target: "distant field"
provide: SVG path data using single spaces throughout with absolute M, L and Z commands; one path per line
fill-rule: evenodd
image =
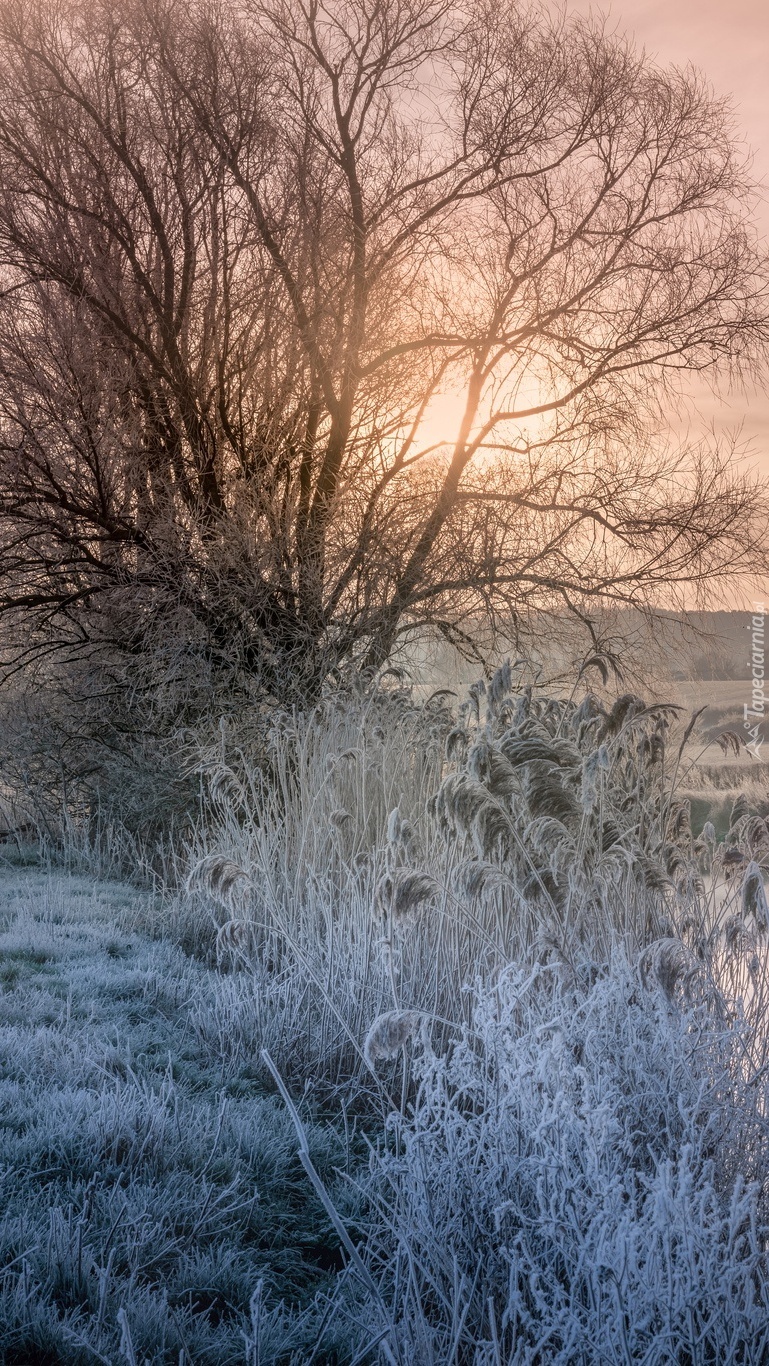
M 750 701 L 750 684 L 748 680 L 706 680 L 695 679 L 683 681 L 672 681 L 668 686 L 678 694 L 682 701 L 693 709 L 705 706 L 707 710 L 702 722 L 709 725 L 712 714 L 713 724 L 720 723 L 722 719 L 731 725 L 742 724 L 744 705 Z
M 744 726 L 744 708 L 751 700 L 750 683 L 746 680 L 688 680 L 659 684 L 659 695 L 669 695 L 671 700 L 679 702 L 691 712 L 705 709 L 697 724 L 697 733 L 706 745 L 699 761 L 709 765 L 741 765 L 754 781 L 759 773 L 762 779 L 769 777 L 767 765 L 743 750 L 739 756 L 730 751 L 725 755 L 715 738 L 725 731 L 734 731 L 745 743 L 751 738 Z M 765 736 L 764 754 L 769 763 L 769 715 L 759 734 Z

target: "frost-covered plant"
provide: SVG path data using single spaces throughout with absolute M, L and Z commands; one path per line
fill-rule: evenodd
M 492 978 L 506 963 L 552 958 L 578 975 L 586 958 L 605 962 L 618 941 L 632 951 L 672 937 L 668 958 L 691 955 L 714 980 L 724 973 L 723 906 L 750 917 L 761 965 L 765 914 L 762 860 L 769 845 L 765 823 L 737 806 L 728 842 L 693 835 L 689 802 L 676 796 L 676 777 L 690 726 L 673 736 L 674 708 L 625 694 L 610 706 L 588 693 L 582 700 L 552 697 L 515 685 L 515 671 L 506 664 L 451 717 L 441 699 L 419 705 L 404 689 L 335 697 L 305 715 L 276 713 L 265 731 L 262 717 L 223 724 L 187 752 L 208 792 L 206 815 L 179 861 L 192 871 L 166 922 L 192 950 L 216 952 L 220 966 L 248 970 L 260 1002 L 280 1003 L 277 1015 L 261 1008 L 262 1038 L 289 1080 L 312 1074 L 320 1083 L 371 1082 L 363 1051 L 369 1029 L 386 1012 L 417 1011 L 432 1018 L 469 1022 L 467 984 Z M 240 1029 L 224 1012 L 211 1043 L 227 1050 Z M 746 996 L 733 953 L 722 987 L 729 999 Z M 742 954 L 740 971 L 747 982 L 753 957 Z M 751 1010 L 765 1006 L 751 985 Z
M 391 1011 L 377 1017 L 369 1028 L 364 1045 L 364 1055 L 367 1063 L 373 1070 L 379 1061 L 384 1060 L 388 1061 L 397 1056 L 399 1052 L 415 1035 L 423 1019 L 419 1012 L 411 1011 Z
M 717 1023 L 706 1001 L 675 1012 L 661 996 L 644 988 L 637 971 L 616 955 L 609 972 L 586 990 L 576 989 L 555 967 L 507 971 L 477 998 L 471 1025 L 444 1054 L 427 1047 L 417 1067 L 419 1088 L 410 1114 L 392 1116 L 395 1138 L 374 1153 L 368 1189 L 367 1259 L 396 1329 L 400 1363 L 486 1366 L 546 1362 L 556 1366 L 727 1362 L 759 1366 L 769 1355 L 769 1301 L 766 1079 L 743 1076 L 739 1040 Z
M 476 961 L 476 939 L 468 940 L 460 960 L 444 950 L 452 912 L 440 850 L 436 859 L 427 807 L 443 776 L 445 738 L 451 721 L 440 699 L 417 705 L 404 690 L 378 690 L 324 702 L 309 715 L 275 714 L 268 729 L 223 726 L 187 753 L 208 790 L 208 808 L 187 851 L 185 889 L 168 908 L 168 925 L 192 949 L 217 951 L 221 966 L 248 968 L 253 982 L 225 988 L 220 1012 L 201 1008 L 200 1026 L 215 1048 L 229 1049 L 240 1034 L 239 1013 L 244 1006 L 263 1024 L 259 1047 L 267 1047 L 291 1080 L 309 1074 L 333 1084 L 361 1073 L 373 1083 L 364 1059 L 364 1041 L 372 1021 L 388 1011 L 413 1008 L 446 1015 Z M 249 927 L 235 953 L 228 942 L 236 933 L 225 928 L 232 920 Z
M 505 665 L 489 683 L 473 689 L 448 740 L 452 765 L 434 801 L 435 816 L 445 840 L 458 850 L 457 879 L 469 890 L 485 890 L 518 916 L 523 943 L 571 957 L 579 945 L 609 951 L 613 937 L 630 935 L 638 946 L 671 930 L 675 921 L 675 892 L 690 901 L 702 893 L 700 870 L 694 859 L 688 808 L 671 800 L 679 751 L 671 752 L 669 733 L 675 706 L 645 703 L 632 693 L 620 696 L 610 708 L 590 693 L 580 701 L 536 695 L 530 686 L 514 691 L 512 669 Z

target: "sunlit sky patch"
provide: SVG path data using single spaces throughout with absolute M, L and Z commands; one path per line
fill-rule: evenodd
M 568 11 L 606 15 L 609 28 L 631 33 L 649 55 L 663 65 L 695 65 L 707 76 L 717 94 L 731 98 L 740 137 L 752 154 L 752 174 L 760 186 L 759 219 L 762 233 L 769 239 L 769 11 L 764 0 L 617 0 L 610 4 L 591 4 L 589 0 L 569 0 Z M 692 384 L 679 409 L 670 413 L 671 426 L 677 440 L 696 440 L 706 433 L 735 444 L 736 458 L 769 481 L 769 396 L 764 385 L 715 392 L 708 385 Z M 451 440 L 457 431 L 464 407 L 464 397 L 456 391 L 437 395 L 427 411 L 422 430 L 424 446 Z

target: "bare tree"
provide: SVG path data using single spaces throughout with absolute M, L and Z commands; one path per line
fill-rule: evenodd
M 735 147 L 729 112 L 695 72 L 662 71 L 595 22 L 554 16 L 537 4 L 399 0 L 275 0 L 215 6 L 167 0 L 92 3 L 5 0 L 0 19 L 0 493 L 0 610 L 10 622 L 25 618 L 24 650 L 169 650 L 254 679 L 274 695 L 310 697 L 335 668 L 382 665 L 401 637 L 428 627 L 459 640 L 476 625 L 565 607 L 587 618 L 596 602 L 647 603 L 765 565 L 762 499 L 716 448 L 674 451 L 664 437 L 664 411 L 687 371 L 734 378 L 757 364 L 769 335 L 766 267 L 751 222 L 750 184 Z M 441 393 L 462 396 L 456 430 L 431 439 L 431 414 Z

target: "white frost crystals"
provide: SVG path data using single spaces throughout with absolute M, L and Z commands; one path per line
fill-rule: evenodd
M 656 940 L 645 948 L 639 957 L 639 971 L 643 985 L 648 989 L 659 988 L 670 1002 L 674 1000 L 676 988 L 680 982 L 685 988 L 690 986 L 701 969 L 701 965 L 690 949 L 680 939 L 669 937 Z
M 252 883 L 248 873 L 238 864 L 224 854 L 214 852 L 204 857 L 194 866 L 187 880 L 187 890 L 198 889 L 207 893 L 210 897 L 229 909 L 233 909 L 252 888 Z
M 412 1010 L 395 1010 L 379 1015 L 373 1022 L 367 1034 L 364 1046 L 364 1056 L 369 1067 L 374 1070 L 376 1062 L 393 1060 L 410 1039 L 415 1036 L 424 1018 L 420 1012 Z
M 769 1288 L 765 1240 L 767 1135 L 757 1077 L 741 1070 L 742 1042 L 733 1032 L 706 1029 L 701 1005 L 661 1012 L 651 993 L 639 992 L 631 963 L 617 954 L 608 972 L 584 993 L 569 986 L 558 971 L 511 969 L 477 997 L 470 1030 L 441 1057 L 426 1051 L 416 1062 L 418 1086 L 411 1111 L 393 1118 L 398 1139 L 372 1156 L 372 1203 L 363 1245 L 391 1321 L 399 1366 L 467 1361 L 475 1366 L 534 1366 L 534 1362 L 568 1366 L 733 1362 L 764 1366 L 769 1358 Z M 664 940 L 650 958 L 660 969 L 659 984 L 677 982 L 688 960 L 677 961 Z M 740 1153 L 740 1174 L 735 1181 L 733 1154 Z

